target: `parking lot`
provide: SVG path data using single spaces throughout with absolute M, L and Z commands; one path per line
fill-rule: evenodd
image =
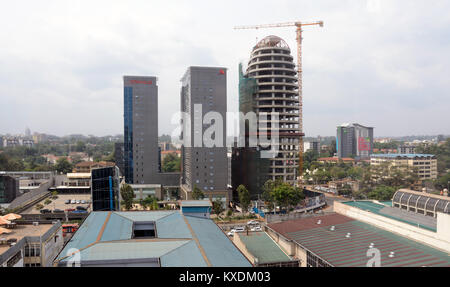
M 36 204 L 32 207 L 24 211 L 23 213 L 28 214 L 37 214 L 41 212 L 35 208 L 37 204 L 41 204 L 45 207 L 42 209 L 48 209 L 52 211 L 55 209 L 65 210 L 68 209 L 75 209 L 79 206 L 85 207 L 89 212 L 91 209 L 91 203 L 90 205 L 91 195 L 89 194 L 58 194 L 58 198 L 52 200 L 50 196 Z M 84 204 L 80 203 L 68 204 L 64 203 L 68 200 L 78 200 L 81 202 L 83 199 L 86 203 Z M 52 202 L 48 204 L 43 203 L 49 198 Z

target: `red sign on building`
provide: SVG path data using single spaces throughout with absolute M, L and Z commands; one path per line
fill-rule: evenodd
M 149 81 L 143 80 L 130 80 L 129 83 L 132 84 L 144 84 L 151 85 L 152 83 L 152 82 L 150 79 Z
M 366 137 L 359 137 L 358 140 L 358 149 L 361 151 L 370 151 L 370 138 Z

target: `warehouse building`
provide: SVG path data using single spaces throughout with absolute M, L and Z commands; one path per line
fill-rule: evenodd
M 373 252 L 379 252 L 379 267 L 414 267 L 429 266 L 450 267 L 450 258 L 448 252 L 422 244 L 397 234 L 356 219 L 337 213 L 332 213 L 321 216 L 315 216 L 301 219 L 270 224 L 265 228 L 267 232 L 289 255 L 299 259 L 301 267 L 361 267 L 370 266 Z
M 165 267 L 227 267 L 231 266 L 238 267 L 251 267 L 252 265 L 232 243 L 214 222 L 210 219 L 186 215 L 178 211 L 96 212 L 92 212 L 62 251 L 54 262 L 55 266 L 97 266 L 110 267 L 114 266 Z

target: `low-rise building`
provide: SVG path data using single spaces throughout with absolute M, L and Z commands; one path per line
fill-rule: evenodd
M 416 146 L 410 145 L 402 145 L 398 147 L 398 153 L 403 154 L 414 154 L 416 150 Z
M 169 267 L 251 267 L 252 265 L 211 219 L 196 217 L 183 214 L 180 210 L 169 211 L 97 212 L 92 212 L 67 244 L 54 262 L 54 266 L 95 266 L 110 267 L 114 266 Z
M 17 223 L 13 228 L 9 229 L 11 233 L 6 233 L 0 234 L 0 266 L 7 267 L 48 267 L 52 266 L 54 260 L 63 247 L 64 242 L 61 223 L 57 221 L 52 224 L 35 222 L 32 224 L 25 224 Z
M 380 226 L 369 223 L 369 219 L 364 221 L 337 213 L 331 213 L 326 215 L 310 217 L 266 225 L 266 233 L 290 255 L 299 260 L 302 267 L 363 267 L 370 266 L 393 267 L 411 267 L 430 266 L 450 267 L 450 258 L 448 253 L 444 250 L 425 245 L 401 235 L 399 233 L 382 228 Z M 374 254 L 379 254 L 379 260 L 374 260 Z M 361 214 L 355 211 L 351 214 L 356 216 Z M 334 203 L 344 205 L 343 203 Z
M 407 167 L 414 171 L 417 175 L 419 180 L 437 179 L 437 159 L 435 155 L 429 154 L 371 154 L 370 165 L 375 166 L 386 164 L 386 163 L 390 166 Z
M 359 190 L 360 185 L 359 182 L 348 178 L 344 179 L 331 181 L 328 182 L 328 187 L 335 192 L 339 193 L 339 191 L 345 189 L 350 188 L 352 192 L 358 192 Z
M 106 167 L 113 167 L 115 164 L 113 162 L 99 161 L 101 162 L 84 161 L 86 162 L 81 162 L 75 165 L 74 169 L 73 170 L 74 173 L 89 173 L 93 170 L 91 169 Z
M 327 157 L 321 157 L 323 158 L 318 158 L 317 161 L 323 163 L 337 163 L 341 162 L 353 164 L 355 163 L 355 160 L 353 158 L 349 158 Z
M 239 233 L 235 232 L 233 236 L 233 242 L 255 267 L 299 267 L 299 260 L 287 255 L 274 241 L 266 232 L 255 232 Z

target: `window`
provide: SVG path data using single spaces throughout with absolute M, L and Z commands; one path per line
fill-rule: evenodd
M 133 227 L 133 238 L 151 238 L 156 237 L 156 233 L 155 226 L 154 222 L 150 222 L 145 221 L 141 222 L 134 222 Z

